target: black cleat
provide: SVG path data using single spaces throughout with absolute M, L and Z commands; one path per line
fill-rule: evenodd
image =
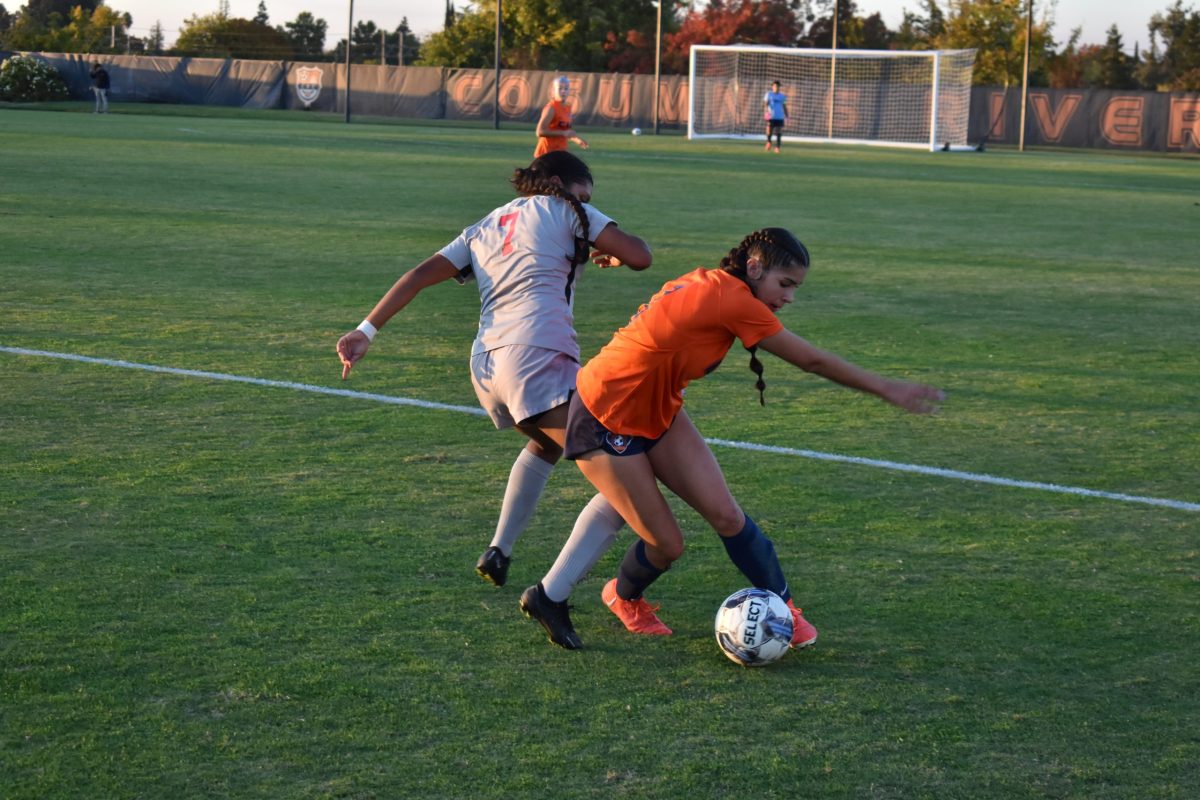
M 506 582 L 509 565 L 511 560 L 511 556 L 505 556 L 499 548 L 494 546 L 491 546 L 481 555 L 476 565 L 476 571 L 479 576 L 498 587 L 502 587 Z
M 582 641 L 574 629 L 569 617 L 569 606 L 565 601 L 555 602 L 548 599 L 540 583 L 525 589 L 520 600 L 520 607 L 526 616 L 539 622 L 546 631 L 551 642 L 565 649 L 574 650 L 582 648 Z

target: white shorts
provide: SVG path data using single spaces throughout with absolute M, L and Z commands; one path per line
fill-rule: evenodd
M 499 429 L 508 428 L 568 402 L 575 385 L 580 366 L 576 360 L 562 352 L 529 345 L 509 345 L 473 356 L 470 365 L 472 382 L 481 406 Z

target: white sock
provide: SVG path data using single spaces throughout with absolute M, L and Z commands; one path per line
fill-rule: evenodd
M 568 598 L 576 585 L 588 574 L 600 558 L 615 542 L 617 533 L 624 524 L 623 519 L 601 494 L 596 494 L 580 513 L 570 536 L 553 565 L 542 580 L 542 585 L 547 597 L 554 602 L 560 602 Z
M 522 449 L 511 469 L 499 518 L 491 545 L 497 547 L 507 556 L 511 555 L 514 544 L 528 526 L 554 467 L 536 456 L 526 449 Z

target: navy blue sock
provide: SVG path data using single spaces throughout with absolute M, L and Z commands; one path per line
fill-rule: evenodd
M 638 538 L 628 549 L 622 561 L 618 572 L 616 588 L 617 595 L 624 600 L 636 600 L 642 597 L 645 591 L 666 570 L 660 570 L 651 563 L 646 554 L 645 542 Z
M 764 535 L 753 520 L 747 514 L 742 531 L 731 537 L 720 537 L 730 559 L 749 580 L 754 587 L 770 590 L 786 601 L 790 599 L 791 595 L 774 547 L 770 539 Z

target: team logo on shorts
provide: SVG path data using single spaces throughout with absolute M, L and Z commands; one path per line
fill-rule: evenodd
M 296 89 L 298 97 L 308 108 L 320 95 L 323 70 L 316 67 L 299 67 L 296 71 Z
M 607 433 L 605 437 L 606 443 L 615 453 L 619 455 L 624 453 L 631 443 L 631 438 L 619 434 Z

